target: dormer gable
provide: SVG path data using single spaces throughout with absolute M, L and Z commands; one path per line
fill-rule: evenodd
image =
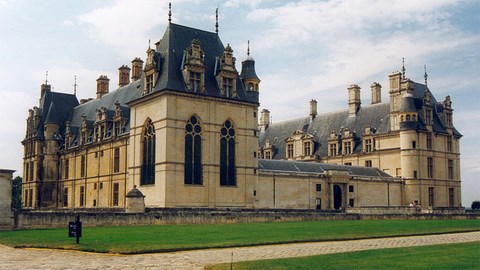
M 200 41 L 197 39 L 193 39 L 189 47 L 187 47 L 184 51 L 182 63 L 182 73 L 187 90 L 192 92 L 196 92 L 205 93 L 205 72 L 204 55 L 204 51 L 202 50 Z
M 220 93 L 222 96 L 236 98 L 237 94 L 236 84 L 237 72 L 235 68 L 235 63 L 236 59 L 233 56 L 233 51 L 228 44 L 224 50 L 222 55 L 216 59 L 215 76 Z

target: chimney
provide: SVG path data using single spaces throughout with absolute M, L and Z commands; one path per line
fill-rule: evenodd
M 99 99 L 104 95 L 109 93 L 109 81 L 110 79 L 105 75 L 100 75 L 100 76 L 97 80 L 97 87 L 96 98 Z
M 143 61 L 139 58 L 138 57 L 133 60 L 132 61 L 132 82 L 133 82 L 141 78 L 142 73 Z
M 130 82 L 130 70 L 131 70 L 128 66 L 124 65 L 123 65 L 118 69 L 119 71 L 119 85 L 118 83 L 119 88 L 129 84 Z
M 361 101 L 360 100 L 360 89 L 361 89 L 358 85 L 354 84 L 348 88 L 349 101 L 348 99 L 349 112 L 349 116 L 356 116 L 356 114 L 360 108 Z
M 46 92 L 50 92 L 51 90 L 51 85 L 45 83 L 41 85 L 41 93 L 40 98 L 44 98 L 43 97 Z
M 371 105 L 381 103 L 381 87 L 382 87 L 379 83 L 375 82 L 371 85 L 371 95 L 372 93 L 371 100 Z
M 317 113 L 317 101 L 314 99 L 313 98 L 310 102 L 310 120 L 312 120 L 316 117 Z
M 270 122 L 270 113 L 267 109 L 263 109 L 261 112 L 260 123 L 260 128 L 263 130 L 265 130 L 268 126 Z

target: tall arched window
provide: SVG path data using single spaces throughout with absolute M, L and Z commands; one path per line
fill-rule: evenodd
M 202 141 L 201 135 L 202 129 L 200 124 L 198 120 L 194 115 L 187 122 L 185 128 L 185 156 L 184 179 L 184 184 L 194 184 L 199 185 L 203 184 L 202 173 L 202 163 L 201 159 L 202 149 L 201 145 Z
M 236 186 L 236 178 L 235 155 L 235 130 L 230 120 L 226 120 L 221 129 L 220 150 L 220 185 L 227 186 Z
M 141 172 L 141 185 L 147 185 L 155 183 L 155 128 L 151 120 L 148 120 L 145 125 L 143 135 L 142 161 Z

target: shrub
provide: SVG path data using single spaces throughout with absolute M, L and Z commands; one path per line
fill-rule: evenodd
M 480 201 L 473 201 L 471 205 L 471 209 L 477 210 L 475 209 L 480 209 Z

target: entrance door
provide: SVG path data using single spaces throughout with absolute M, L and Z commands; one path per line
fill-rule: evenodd
M 340 186 L 339 185 L 335 185 L 333 186 L 334 196 L 334 209 L 340 209 L 342 206 L 342 190 Z

